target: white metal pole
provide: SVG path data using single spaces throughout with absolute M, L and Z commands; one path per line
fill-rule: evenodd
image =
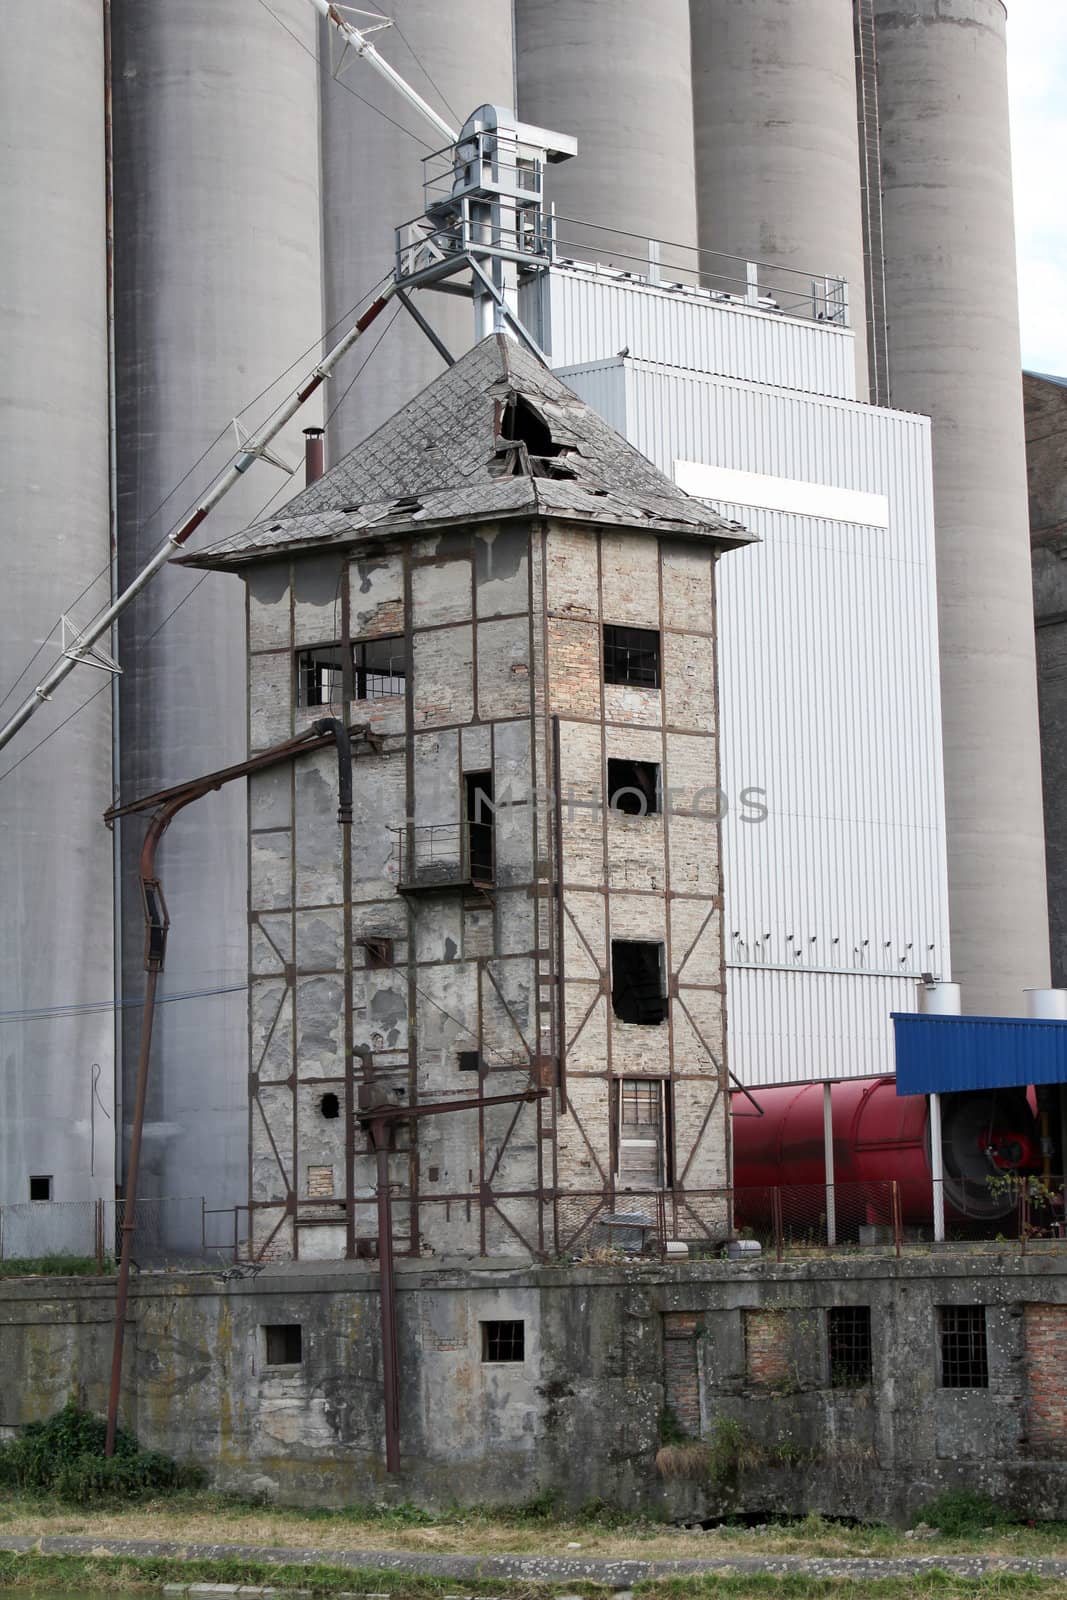
M 453 129 L 380 54 L 366 36 L 346 18 L 330 0 L 310 0 L 316 10 L 337 28 L 351 49 L 367 61 L 398 90 L 400 94 L 432 123 L 435 129 L 450 144 L 455 144 L 458 138 L 458 130 Z
M 396 290 L 391 282 L 357 321 L 318 364 L 280 410 L 253 435 L 184 522 L 170 534 L 143 569 L 101 615 L 79 636 L 0 730 L 0 748 L 4 747 L 81 661 L 88 657 L 94 644 L 109 630 L 115 620 L 160 570 L 168 564 L 175 548 L 181 548 L 191 535 L 329 375 L 337 363 L 379 314 Z
M 929 1099 L 929 1128 L 933 1198 L 934 1242 L 943 1242 L 945 1237 L 944 1193 L 944 1173 L 940 1098 L 938 1094 L 930 1094 Z
M 827 1243 L 830 1247 L 836 1244 L 836 1211 L 832 1111 L 832 1088 L 830 1082 L 825 1082 L 823 1086 L 823 1123 L 826 1202 Z

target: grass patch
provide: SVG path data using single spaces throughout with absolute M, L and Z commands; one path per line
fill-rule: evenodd
M 181 1559 L 100 1555 L 70 1556 L 32 1552 L 19 1554 L 0 1551 L 0 1587 L 75 1592 L 87 1589 L 111 1591 L 158 1589 L 163 1583 L 212 1582 L 309 1589 L 319 1596 L 347 1591 L 388 1592 L 399 1600 L 437 1600 L 462 1588 L 464 1595 L 500 1596 L 512 1600 L 549 1596 L 560 1590 L 595 1597 L 612 1593 L 608 1587 L 591 1584 L 549 1584 L 414 1576 L 383 1569 L 313 1563 L 287 1565 L 235 1559 Z
M 0 1278 L 8 1279 L 35 1276 L 97 1276 L 100 1270 L 96 1258 L 61 1254 L 53 1254 L 37 1258 L 0 1260 Z M 116 1263 L 110 1258 L 104 1258 L 103 1269 L 104 1273 L 114 1273 Z
M 938 1569 L 898 1578 L 822 1578 L 791 1574 L 787 1576 L 716 1574 L 635 1584 L 633 1593 L 645 1600 L 715 1600 L 728 1596 L 732 1600 L 911 1600 L 917 1596 L 931 1596 L 938 1600 L 995 1600 L 1004 1596 L 1062 1600 L 1067 1590 L 1062 1579 L 1043 1579 L 1031 1574 L 996 1573 L 970 1579 Z

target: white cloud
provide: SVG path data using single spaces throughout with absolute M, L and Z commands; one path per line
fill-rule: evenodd
M 1013 0 L 1009 7 L 1008 56 L 1023 358 L 1025 368 L 1067 375 L 1067 4 L 1062 0 Z

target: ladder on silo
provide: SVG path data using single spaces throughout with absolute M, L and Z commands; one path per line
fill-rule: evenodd
M 888 325 L 884 241 L 880 127 L 874 13 L 874 0 L 854 0 L 854 28 L 865 268 L 868 345 L 872 404 L 883 405 L 891 403 L 888 354 Z

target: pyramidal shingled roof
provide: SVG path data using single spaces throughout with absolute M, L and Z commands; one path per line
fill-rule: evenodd
M 724 547 L 750 542 L 754 536 L 682 491 L 521 345 L 496 333 L 485 338 L 324 475 L 273 515 L 204 549 L 178 558 L 183 564 L 228 569 L 304 547 L 348 544 L 473 520 L 538 515 L 600 525 L 638 527 L 709 541 Z

